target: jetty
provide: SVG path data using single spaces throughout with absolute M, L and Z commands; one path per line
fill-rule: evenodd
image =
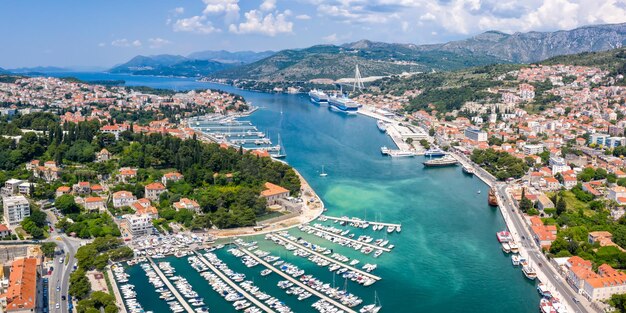
M 387 223 L 371 221 L 362 220 L 357 218 L 338 217 L 334 217 L 325 215 L 322 215 L 321 218 L 324 218 L 330 220 L 338 221 L 342 221 L 350 223 L 367 223 L 371 225 L 379 225 L 387 227 L 391 226 L 394 227 L 401 227 L 401 224 Z
M 270 313 L 276 313 L 260 301 L 242 289 L 239 285 L 234 282 L 206 259 L 201 253 L 194 251 L 197 256 L 199 260 L 209 267 L 209 269 L 219 276 L 221 279 L 229 285 L 255 305 L 264 311 Z
M 357 313 L 350 308 L 338 302 L 324 294 L 310 287 L 289 275 L 279 270 L 253 253 L 248 250 L 244 247 L 237 245 L 241 251 L 249 256 L 272 271 L 309 292 L 314 295 L 333 305 L 338 308 L 344 312 L 351 313 Z
M 151 257 L 147 257 L 148 260 L 152 267 L 169 289 L 183 307 L 188 313 L 196 313 L 193 309 L 188 303 L 180 294 L 178 291 L 171 283 L 152 259 Z
M 349 238 L 327 231 L 315 226 L 306 226 L 322 233 L 323 233 L 332 237 L 339 238 L 344 240 L 355 244 L 359 244 L 364 246 L 369 247 L 375 250 L 381 250 L 386 252 L 390 252 L 392 250 L 391 249 L 373 244 L 368 243 L 361 241 L 356 240 Z
M 272 234 L 280 239 L 297 247 L 311 253 L 332 263 L 332 264 L 336 264 L 358 273 L 362 275 L 375 280 L 378 281 L 382 279 L 381 277 L 377 276 L 349 265 L 341 262 L 311 249 L 283 236 L 276 234 Z

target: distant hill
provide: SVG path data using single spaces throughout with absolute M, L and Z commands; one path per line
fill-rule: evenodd
M 626 46 L 626 23 L 620 24 L 592 25 L 569 30 L 550 32 L 534 32 L 507 34 L 495 31 L 486 32 L 468 39 L 441 44 L 419 46 L 419 49 L 429 51 L 445 51 L 459 53 L 475 53 L 485 55 L 515 63 L 527 63 L 541 61 L 555 56 L 608 50 Z
M 234 65 L 214 61 L 204 60 L 194 60 L 178 55 L 159 55 L 155 56 L 137 56 L 125 63 L 117 66 L 108 71 L 112 73 L 128 73 L 138 75 L 178 76 L 195 77 L 207 75 L 211 73 L 229 68 Z
M 0 74 L 8 74 L 11 72 L 0 67 Z
M 210 50 L 206 51 L 202 51 L 189 54 L 187 58 L 191 59 L 200 60 L 210 60 L 225 63 L 245 64 L 254 62 L 259 60 L 270 56 L 276 53 L 275 51 L 262 51 L 264 52 L 245 51 L 231 52 L 223 50 L 215 51 Z
M 246 79 L 276 81 L 306 81 L 318 78 L 326 78 L 335 79 L 354 76 L 354 66 L 358 63 L 363 76 L 381 76 L 411 72 L 437 70 L 448 70 L 497 62 L 505 62 L 493 58 L 470 54 L 461 55 L 456 53 L 444 52 L 418 51 L 415 45 L 382 43 L 363 40 L 358 42 L 338 46 L 332 45 L 318 45 L 303 49 L 280 51 L 271 56 L 253 63 L 236 67 L 212 74 L 214 78 Z
M 62 72 L 67 72 L 72 70 L 65 68 L 61 67 L 49 66 L 37 66 L 35 67 L 25 67 L 10 69 L 11 72 L 16 73 L 24 74 L 25 73 L 43 73 Z

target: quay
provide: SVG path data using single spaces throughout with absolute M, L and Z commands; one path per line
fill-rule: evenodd
M 375 245 L 356 240 L 338 235 L 331 232 L 326 231 L 315 226 L 306 226 L 314 229 L 317 231 L 321 232 L 330 236 L 338 238 L 357 244 L 361 244 L 361 245 L 369 247 L 376 250 L 381 250 L 387 252 L 388 252 L 392 251 L 388 248 Z
M 255 305 L 264 311 L 270 313 L 275 313 L 275 312 L 257 299 L 249 294 L 238 285 L 225 275 L 205 258 L 201 253 L 194 251 L 197 256 L 199 260 L 209 267 L 209 269 L 219 276 L 221 279 L 250 301 Z
M 310 287 L 289 275 L 279 270 L 267 262 L 263 260 L 248 250 L 244 247 L 237 245 L 240 250 L 241 251 L 254 259 L 258 262 L 279 275 L 311 293 L 312 294 L 323 300 L 348 313 L 355 313 L 357 312 L 348 307 L 340 303 L 320 292 Z
M 280 235 L 273 234 L 278 238 L 299 248 L 307 251 L 330 262 L 341 266 L 358 273 L 362 275 L 375 280 L 378 281 L 382 279 L 381 277 L 377 276 L 344 263 L 329 257 L 304 246 L 294 241 Z
M 388 227 L 389 226 L 397 227 L 401 227 L 401 224 L 387 223 L 370 221 L 362 220 L 354 218 L 333 217 L 331 216 L 323 215 L 320 217 L 325 218 L 331 220 L 348 222 L 351 223 L 351 222 L 358 223 L 367 223 L 371 225 L 379 225 Z
M 168 288 L 177 299 L 179 302 L 185 309 L 188 313 L 195 313 L 195 312 L 192 308 L 187 302 L 179 293 L 178 291 L 171 283 L 152 259 L 151 257 L 147 257 L 147 258 L 150 263 L 152 267 L 159 276 L 161 278 Z
M 116 303 L 120 313 L 127 313 L 127 311 L 126 306 L 120 293 L 118 287 L 117 282 L 111 270 L 111 266 L 107 267 L 105 275 L 108 275 L 113 291 L 116 301 Z

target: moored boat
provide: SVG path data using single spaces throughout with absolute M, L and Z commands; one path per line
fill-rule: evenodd
M 453 166 L 457 165 L 458 161 L 453 157 L 449 155 L 444 156 L 444 157 L 436 159 L 431 159 L 423 162 L 424 166 L 427 167 L 438 167 Z
M 552 296 L 551 292 L 550 292 L 545 284 L 541 283 L 539 283 L 536 288 L 539 294 L 543 297 L 550 299 Z
M 522 271 L 525 276 L 529 279 L 531 280 L 535 280 L 537 278 L 537 274 L 533 267 L 530 265 L 525 265 L 527 266 L 523 266 Z
M 488 204 L 492 206 L 498 206 L 498 202 L 497 197 L 493 188 L 490 188 L 488 196 Z

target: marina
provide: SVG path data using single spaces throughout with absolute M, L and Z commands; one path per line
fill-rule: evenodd
M 392 223 L 388 223 L 375 221 L 368 221 L 360 219 L 356 217 L 350 217 L 352 218 L 346 216 L 342 217 L 336 217 L 325 215 L 321 215 L 319 218 L 320 221 L 332 220 L 333 221 L 348 223 L 351 226 L 363 228 L 362 225 L 368 225 L 377 226 L 375 225 L 386 227 L 394 227 L 397 229 L 401 227 L 401 224 Z
M 357 313 L 355 311 L 341 303 L 340 303 L 324 294 L 310 287 L 289 275 L 279 270 L 272 265 L 257 256 L 253 253 L 246 249 L 240 247 L 240 251 L 244 253 L 273 272 L 281 276 L 290 282 L 302 288 L 312 294 L 316 296 L 326 302 L 348 313 Z
M 180 294 L 178 291 L 167 278 L 152 259 L 152 258 L 148 257 L 147 259 L 151 266 L 164 284 L 165 284 L 174 297 L 176 298 L 184 310 L 188 313 L 196 313 L 194 310 Z
M 362 245 L 364 247 L 368 247 L 374 250 L 381 250 L 387 252 L 391 251 L 390 248 L 377 245 L 366 242 L 353 239 L 345 237 L 339 234 L 336 234 L 332 232 L 322 228 L 318 225 L 311 226 L 303 226 L 303 230 L 311 229 L 322 234 L 350 243 L 354 246 Z M 320 236 L 318 237 L 325 238 Z

